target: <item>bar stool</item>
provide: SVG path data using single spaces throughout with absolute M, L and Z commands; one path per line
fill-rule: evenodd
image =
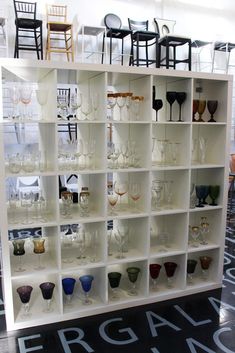
M 129 29 L 132 31 L 131 38 L 131 53 L 130 58 L 129 65 L 144 66 L 148 66 L 153 64 L 157 67 L 159 67 L 158 52 L 158 43 L 159 33 L 150 31 L 148 31 L 148 21 L 135 21 L 128 18 Z M 150 47 L 156 48 L 155 49 L 153 58 L 149 59 L 149 51 Z M 145 47 L 145 58 L 140 58 L 140 49 Z
M 37 59 L 43 59 L 43 52 L 42 29 L 42 21 L 37 19 L 36 20 L 36 15 L 37 3 L 33 3 L 21 1 L 14 0 L 14 5 L 16 20 L 15 18 L 16 33 L 14 54 L 14 58 L 19 58 L 19 50 L 36 51 L 37 53 Z M 29 39 L 34 40 L 34 44 L 31 44 Z M 20 43 L 20 39 L 24 39 L 24 42 Z
M 109 52 L 109 64 L 112 64 L 113 60 L 113 39 L 120 39 L 121 41 L 121 52 L 116 55 L 115 59 L 119 57 L 121 57 L 121 65 L 123 65 L 124 61 L 124 49 L 124 40 L 126 37 L 131 35 L 132 31 L 128 29 L 122 29 L 122 21 L 117 15 L 110 13 L 104 17 L 104 23 L 107 29 L 103 36 L 102 53 L 102 63 L 103 65 L 104 57 L 105 41 L 105 37 L 109 38 L 110 39 Z M 130 55 L 129 53 L 128 56 Z
M 195 71 L 202 71 L 201 63 L 202 65 L 201 55 L 202 51 L 210 46 L 211 46 L 212 42 L 210 41 L 205 41 L 199 40 L 195 39 L 197 40 L 192 40 L 191 44 L 192 52 L 192 57 L 196 56 L 195 57 L 194 66 L 195 67 Z M 209 62 L 205 62 L 211 66 L 211 49 L 210 52 L 210 64 Z M 192 64 L 193 66 L 193 63 Z
M 70 61 L 70 55 L 73 62 L 74 60 L 74 55 L 73 32 L 73 28 L 72 24 L 67 22 L 67 6 L 61 5 L 55 5 L 47 5 L 47 32 L 46 55 L 46 59 L 51 59 L 51 53 L 65 53 L 67 56 L 67 60 Z
M 88 61 L 88 59 L 93 59 L 93 62 L 98 63 L 100 62 L 100 57 L 102 57 L 106 52 L 105 48 L 100 48 L 101 41 L 103 36 L 105 37 L 106 27 L 102 26 L 101 26 L 82 25 L 80 31 L 79 29 L 78 35 L 81 35 L 81 40 L 82 44 L 81 49 L 81 56 L 82 62 Z
M 7 57 L 9 56 L 8 49 L 8 39 L 7 22 L 7 18 L 5 16 L 1 16 L 0 14 L 0 50 L 5 50 L 6 54 L 6 58 Z
M 221 53 L 225 53 L 226 64 L 225 67 L 225 73 L 228 73 L 229 63 L 230 59 L 230 55 L 231 51 L 235 48 L 235 43 L 228 42 L 216 41 L 213 46 L 212 66 L 212 71 L 213 73 L 215 69 L 218 69 L 215 66 L 215 59 L 216 53 L 220 52 Z
M 191 39 L 186 37 L 178 36 L 173 34 L 174 28 L 176 22 L 172 20 L 154 18 L 155 25 L 158 32 L 160 36 L 160 38 L 158 42 L 159 46 L 159 66 L 164 66 L 168 69 L 171 67 L 175 69 L 177 64 L 183 63 L 188 64 L 189 72 L 191 69 Z M 186 43 L 188 46 L 188 54 L 186 59 L 177 59 L 177 47 L 183 47 Z M 163 46 L 166 51 L 165 57 L 161 58 L 161 50 Z M 174 57 L 170 58 L 170 48 L 174 49 L 173 50 L 173 56 Z

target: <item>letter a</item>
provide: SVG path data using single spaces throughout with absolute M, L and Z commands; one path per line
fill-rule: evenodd
M 172 323 L 158 315 L 151 311 L 147 311 L 146 314 L 149 325 L 151 331 L 152 337 L 157 337 L 158 335 L 156 329 L 155 329 L 156 327 L 167 326 L 171 327 L 172 329 L 176 331 L 180 331 L 181 330 L 180 328 L 176 326 Z M 153 317 L 159 320 L 161 322 L 157 324 L 154 324 L 153 319 Z

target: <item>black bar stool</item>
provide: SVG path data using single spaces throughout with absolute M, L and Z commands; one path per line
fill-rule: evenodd
M 14 5 L 16 20 L 15 18 L 16 34 L 15 43 L 14 58 L 19 58 L 19 50 L 36 51 L 37 53 L 37 59 L 43 59 L 43 51 L 42 28 L 42 21 L 37 19 L 36 18 L 36 13 L 37 3 L 33 3 L 21 1 L 14 0 Z M 34 43 L 31 43 L 33 39 Z M 23 41 L 20 40 L 23 39 Z
M 159 67 L 164 66 L 168 69 L 171 67 L 175 69 L 177 64 L 183 63 L 188 64 L 188 70 L 192 71 L 191 70 L 191 40 L 190 38 L 178 36 L 173 34 L 173 29 L 176 21 L 162 19 L 154 18 L 155 25 L 158 32 L 160 36 L 160 38 L 158 42 L 159 46 Z M 177 47 L 181 47 L 187 44 L 188 46 L 188 54 L 186 59 L 177 59 Z M 162 48 L 163 46 L 165 49 L 165 57 L 161 58 Z M 170 49 L 173 49 L 173 56 L 174 57 L 170 58 Z M 171 30 L 170 28 L 171 25 Z
M 105 36 L 109 38 L 110 38 L 109 53 L 109 63 L 112 64 L 113 58 L 113 39 L 121 39 L 122 44 L 121 48 L 121 52 L 120 53 L 119 52 L 117 57 L 121 56 L 121 65 L 123 65 L 124 61 L 124 38 L 132 34 L 131 30 L 127 29 L 122 29 L 122 21 L 117 15 L 110 13 L 104 17 L 104 23 L 107 29 L 103 36 L 102 51 L 102 65 L 103 63 L 104 56 Z
M 128 18 L 129 27 L 132 32 L 131 37 L 131 54 L 130 58 L 129 65 L 144 66 L 148 66 L 153 64 L 157 67 L 159 67 L 159 63 L 158 56 L 159 56 L 158 49 L 158 42 L 159 34 L 156 32 L 148 31 L 148 21 L 135 21 Z M 140 51 L 141 47 L 145 49 L 145 58 L 140 57 Z M 149 52 L 150 47 L 153 47 L 155 50 L 152 58 L 149 57 L 150 53 Z

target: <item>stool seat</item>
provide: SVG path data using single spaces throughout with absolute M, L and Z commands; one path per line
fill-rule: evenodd
M 235 44 L 230 42 L 224 42 L 216 41 L 214 44 L 214 50 L 222 51 L 227 52 L 231 52 L 231 50 L 235 48 Z
M 146 41 L 151 40 L 156 38 L 156 32 L 146 31 L 139 31 L 137 30 L 132 32 L 132 38 L 136 40 L 138 39 L 140 41 Z
M 116 39 L 122 39 L 131 34 L 132 32 L 131 30 L 127 29 L 111 28 L 106 31 L 106 37 L 110 37 L 111 36 Z
M 71 24 L 69 23 L 64 23 L 52 22 L 48 22 L 47 25 L 47 27 L 50 27 L 50 30 L 53 31 L 63 32 L 67 31 L 71 28 Z
M 210 44 L 212 43 L 209 41 L 196 40 L 192 40 L 191 43 L 191 47 L 194 48 L 200 48 Z

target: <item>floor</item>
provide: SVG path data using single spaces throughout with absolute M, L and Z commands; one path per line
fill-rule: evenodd
M 25 353 L 34 352 L 57 353 L 83 353 L 87 352 L 104 353 L 213 353 L 235 353 L 235 223 L 233 219 L 227 228 L 226 243 L 224 262 L 224 277 L 222 289 L 154 304 L 114 312 L 70 321 L 7 333 L 5 329 L 4 310 L 2 301 L 0 301 L 0 353 Z

